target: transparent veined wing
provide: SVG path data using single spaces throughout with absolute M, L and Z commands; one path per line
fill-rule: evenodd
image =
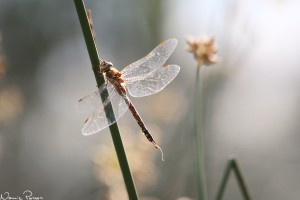
M 112 84 L 108 83 L 104 83 L 94 92 L 80 99 L 75 106 L 75 108 L 79 113 L 88 114 L 92 113 L 95 110 L 101 105 L 102 105 L 102 101 L 100 95 L 107 89 L 109 95 L 114 89 L 114 87 Z M 104 102 L 106 100 L 105 98 Z
M 137 77 L 125 78 L 124 80 L 126 83 L 129 94 L 134 97 L 141 97 L 151 95 L 158 92 L 162 90 L 176 77 L 180 70 L 180 67 L 176 65 L 170 65 L 166 66 L 162 66 L 146 74 L 141 75 Z
M 127 79 L 135 77 L 137 78 L 142 75 L 147 74 L 160 67 L 165 63 L 174 50 L 177 44 L 177 39 L 173 38 L 165 41 L 161 43 L 147 55 L 139 60 L 131 64 L 124 68 L 121 72 L 123 79 Z
M 122 96 L 117 93 L 116 90 L 113 90 L 110 95 L 108 99 L 93 112 L 91 116 L 87 118 L 82 129 L 82 134 L 84 135 L 88 135 L 96 133 L 100 131 L 114 123 L 128 110 L 128 107 L 125 101 Z M 109 112 L 106 116 L 105 109 L 110 105 L 112 105 L 113 109 L 114 112 Z M 108 103 L 110 102 L 111 104 Z
M 112 124 L 116 122 L 119 118 L 123 116 L 126 111 L 127 111 L 128 107 L 125 101 L 122 96 L 117 93 L 113 85 L 109 83 L 101 86 L 98 90 L 91 94 L 81 99 L 77 104 L 76 108 L 79 112 L 83 112 L 85 113 L 89 111 L 94 111 L 86 120 L 82 129 L 82 135 L 88 135 L 96 133 L 102 130 Z M 102 103 L 100 96 L 106 87 L 109 93 L 109 97 Z M 113 108 L 113 113 L 111 112 L 106 115 L 105 110 L 111 104 Z

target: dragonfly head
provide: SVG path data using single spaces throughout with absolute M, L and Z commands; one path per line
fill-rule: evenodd
M 109 69 L 110 71 L 110 68 L 114 65 L 110 62 L 102 60 L 100 63 L 100 70 L 99 68 L 100 73 L 104 73 L 108 71 Z

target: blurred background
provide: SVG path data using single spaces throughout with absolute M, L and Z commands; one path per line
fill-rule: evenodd
M 194 98 L 196 63 L 192 55 L 186 52 L 186 37 L 206 35 L 215 37 L 219 60 L 218 65 L 201 68 L 201 85 L 203 92 L 206 172 L 209 199 L 214 199 L 228 158 L 235 156 L 239 162 L 253 199 L 262 200 L 298 200 L 300 196 L 300 131 L 299 123 L 300 115 L 300 61 L 299 57 L 300 47 L 299 0 L 244 1 L 234 0 L 223 1 L 193 0 L 188 1 L 172 0 L 125 0 L 121 1 L 111 0 L 92 1 L 88 0 L 85 7 L 91 8 L 100 57 L 111 61 L 118 70 L 149 53 L 160 41 L 173 37 L 179 40 L 178 47 L 167 62 L 181 65 L 181 71 L 174 81 L 161 92 L 153 96 L 131 99 L 164 152 L 165 162 L 161 161 L 160 153 L 147 141 L 129 112 L 118 121 L 124 144 L 139 195 L 143 199 L 151 200 L 174 199 L 197 199 L 197 190 L 193 147 L 194 115 Z M 74 106 L 77 100 L 95 90 L 96 85 L 79 22 L 73 1 L 1 0 L 0 5 L 0 195 L 9 192 L 11 196 L 16 196 L 27 190 L 46 199 L 128 199 L 109 130 L 89 136 L 82 136 L 81 131 L 84 118 L 75 112 Z M 224 194 L 224 199 L 243 199 L 233 175 Z

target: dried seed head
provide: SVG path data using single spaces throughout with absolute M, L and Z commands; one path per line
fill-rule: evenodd
M 194 57 L 197 62 L 199 67 L 203 65 L 207 65 L 208 66 L 216 63 L 218 59 L 216 54 L 217 50 L 215 46 L 214 39 L 214 37 L 201 36 L 197 38 L 193 38 L 191 37 L 187 38 L 187 42 L 188 46 L 187 47 L 187 51 L 193 53 Z

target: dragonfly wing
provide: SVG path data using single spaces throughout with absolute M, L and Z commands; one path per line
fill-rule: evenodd
M 94 111 L 91 116 L 87 118 L 82 129 L 82 134 L 84 135 L 88 135 L 96 133 L 100 131 L 114 123 L 127 111 L 128 107 L 125 101 L 122 96 L 117 93 L 115 89 L 114 88 L 110 94 L 109 98 Z M 107 115 L 104 110 L 108 109 L 109 111 L 110 106 L 112 106 L 114 112 L 109 112 Z
M 166 61 L 172 53 L 174 50 L 177 44 L 177 39 L 173 38 L 165 41 L 161 43 L 153 50 L 146 56 L 124 68 L 121 72 L 123 78 L 127 79 L 135 77 L 138 77 L 142 75 L 147 74 L 156 69 L 161 67 Z
M 103 84 L 94 92 L 80 99 L 75 106 L 75 109 L 80 113 L 89 114 L 96 110 L 100 105 L 102 105 L 103 100 L 102 102 L 100 95 L 105 92 L 105 89 L 107 89 L 109 95 L 114 90 L 114 86 L 108 82 Z M 104 101 L 106 100 L 105 98 Z
M 169 66 L 164 66 L 160 67 L 155 70 L 150 72 L 150 73 L 142 75 L 137 78 L 134 78 L 124 79 L 125 83 L 126 81 L 128 91 L 131 96 L 136 97 L 141 97 L 151 95 L 156 93 L 162 90 L 176 77 L 180 70 L 180 67 L 176 65 L 167 65 Z

